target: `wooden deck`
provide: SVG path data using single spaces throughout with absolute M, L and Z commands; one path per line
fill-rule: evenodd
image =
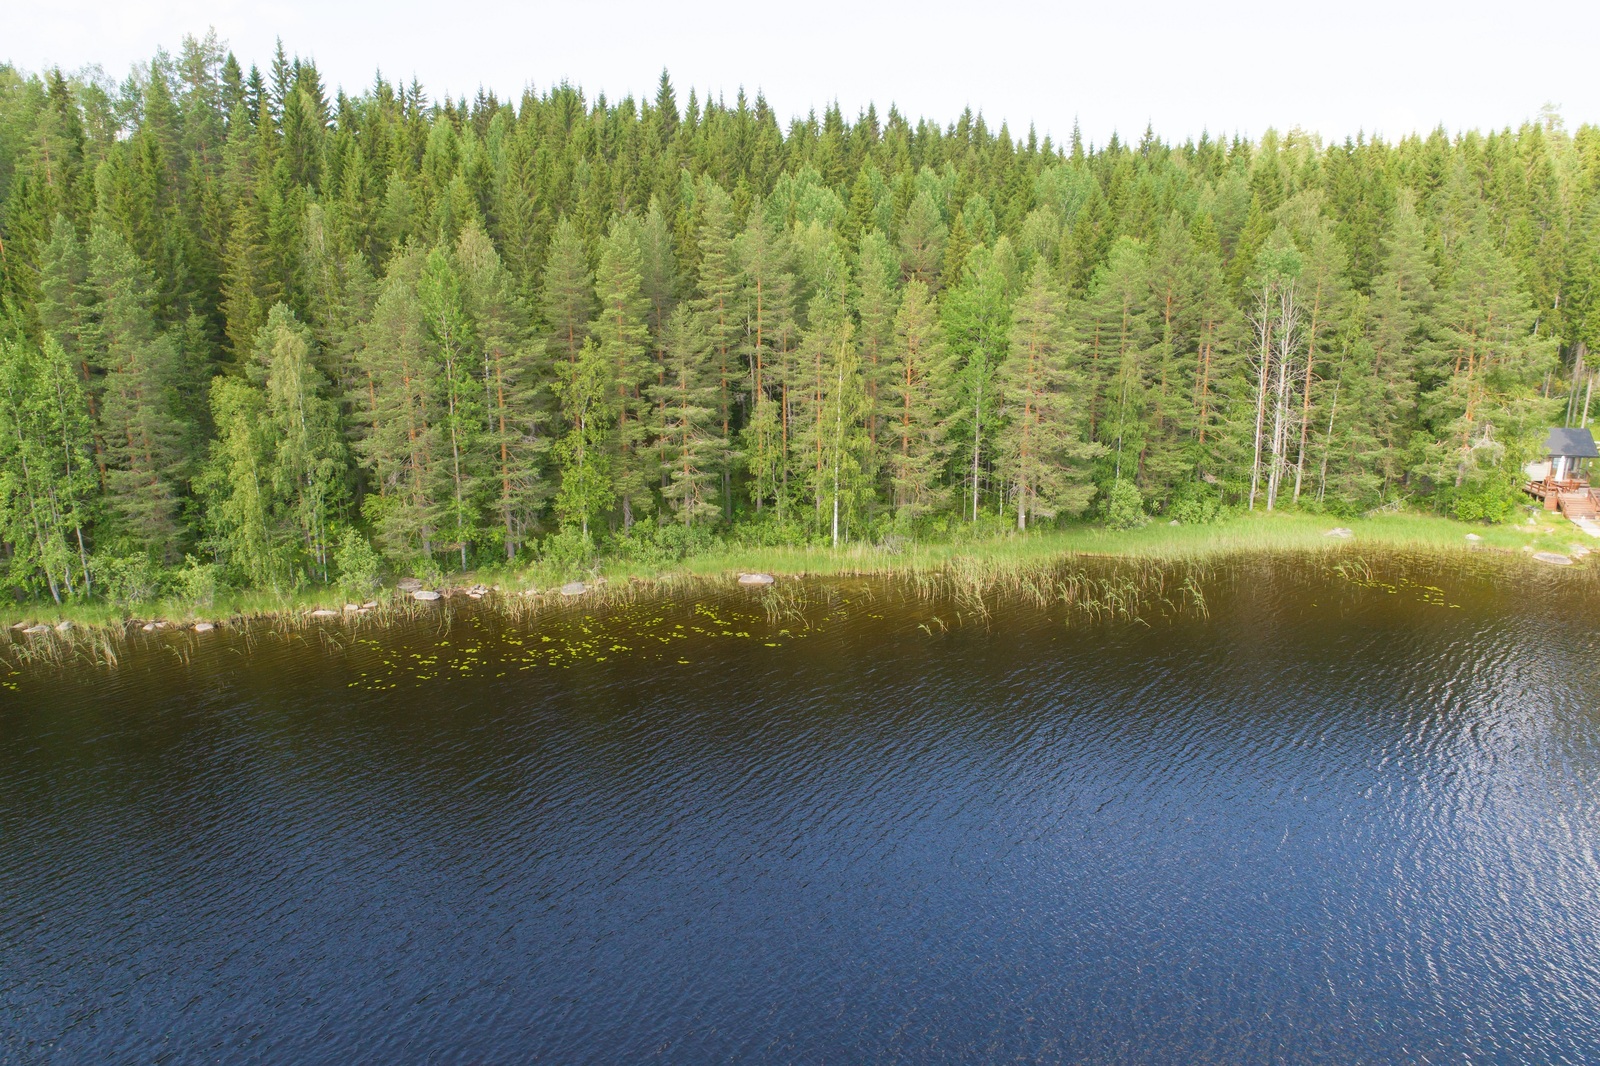
M 1594 519 L 1600 512 L 1593 490 L 1585 478 L 1559 480 L 1551 479 L 1537 482 L 1531 481 L 1525 483 L 1524 490 L 1531 496 L 1541 501 L 1546 511 L 1559 513 L 1571 519 Z

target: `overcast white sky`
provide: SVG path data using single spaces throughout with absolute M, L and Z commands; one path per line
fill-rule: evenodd
M 27 70 L 99 64 L 119 80 L 133 63 L 212 25 L 244 64 L 267 65 L 279 35 L 290 52 L 315 57 L 328 85 L 360 89 L 380 67 L 390 78 L 419 78 L 431 95 L 472 93 L 481 85 L 506 96 L 567 79 L 594 93 L 650 95 L 663 65 L 669 69 L 683 102 L 690 86 L 732 97 L 739 87 L 760 88 L 784 119 L 837 99 L 851 116 L 869 101 L 948 123 L 968 105 L 1020 133 L 1031 124 L 1061 140 L 1077 117 L 1086 137 L 1102 144 L 1114 129 L 1135 138 L 1150 121 L 1161 136 L 1175 141 L 1209 131 L 1257 135 L 1267 128 L 1300 126 L 1336 140 L 1366 129 L 1392 138 L 1442 123 L 1451 131 L 1519 123 L 1549 102 L 1559 105 L 1569 127 L 1600 120 L 1600 75 L 1591 53 L 1600 35 L 1600 3 L 1368 0 L 1315 4 L 1260 0 L 1023 3 L 1007 0 L 891 4 L 813 0 L 790 4 L 619 0 L 606 4 L 300 0 L 47 0 L 19 3 L 6 14 L 0 56 Z

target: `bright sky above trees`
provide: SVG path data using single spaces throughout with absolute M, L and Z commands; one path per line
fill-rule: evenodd
M 1554 102 L 1570 126 L 1600 120 L 1600 77 L 1574 53 L 1576 42 L 1600 39 L 1600 5 L 1542 0 L 1524 2 L 1369 0 L 1317 5 L 1245 0 L 1147 0 L 1139 4 L 1021 2 L 884 4 L 821 0 L 803 5 L 741 3 L 713 0 L 691 5 L 618 0 L 605 4 L 510 4 L 465 8 L 408 0 L 270 0 L 58 0 L 15 5 L 0 43 L 0 59 L 29 70 L 99 63 L 119 81 L 130 65 L 211 25 L 244 63 L 267 64 L 278 35 L 292 51 L 316 58 L 330 87 L 365 88 L 379 66 L 392 79 L 418 77 L 431 96 L 472 94 L 481 85 L 506 96 L 568 78 L 593 94 L 650 96 L 663 65 L 683 91 L 761 91 L 784 118 L 838 100 L 848 116 L 870 101 L 947 122 L 969 105 L 1021 133 L 1030 124 L 1062 141 L 1078 117 L 1085 137 L 1102 144 L 1114 129 L 1135 140 L 1148 121 L 1166 139 L 1221 132 L 1257 136 L 1268 127 L 1302 127 L 1339 140 L 1362 129 L 1394 138 L 1443 123 L 1449 131 L 1514 125 Z

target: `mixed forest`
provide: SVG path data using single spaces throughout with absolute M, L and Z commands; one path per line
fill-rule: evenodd
M 245 68 L 210 35 L 155 57 L 124 80 L 0 66 L 0 539 L 8 584 L 23 597 L 139 596 L 170 582 L 276 589 L 402 572 L 430 575 L 596 552 L 683 554 L 718 538 L 768 544 L 957 537 L 1066 522 L 1204 521 L 1240 509 L 1357 513 L 1401 506 L 1496 521 L 1516 510 L 1518 475 L 1548 425 L 1588 420 L 1591 350 L 1600 331 L 1600 128 L 1567 129 L 1553 110 L 1514 130 L 1323 141 L 1300 130 L 1166 144 L 1153 132 L 1096 146 L 1021 135 L 968 112 L 948 126 L 873 109 L 783 120 L 761 98 L 682 98 L 664 72 L 653 100 L 588 98 L 576 87 L 433 101 L 416 82 L 330 93 L 314 63 L 278 51 L 266 69 Z

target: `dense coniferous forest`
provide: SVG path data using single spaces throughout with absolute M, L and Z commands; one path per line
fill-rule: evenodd
M 1589 350 L 1600 327 L 1600 128 L 1566 129 L 1553 111 L 1515 130 L 1324 142 L 1300 130 L 1243 138 L 1052 143 L 965 114 L 948 126 L 872 109 L 783 120 L 762 99 L 682 97 L 664 72 L 653 100 L 589 98 L 569 84 L 512 99 L 431 99 L 416 82 L 331 94 L 313 63 L 277 52 L 267 69 L 244 68 L 210 36 L 155 58 L 124 81 L 0 67 L 0 531 L 11 587 L 33 597 L 135 596 L 168 581 L 281 589 L 385 569 L 432 574 L 596 551 L 682 553 L 719 536 L 757 543 L 883 541 L 1082 520 L 1202 522 L 1233 509 L 1357 512 L 1403 506 L 1495 521 L 1517 507 L 1517 475 L 1547 425 L 1589 417 Z

